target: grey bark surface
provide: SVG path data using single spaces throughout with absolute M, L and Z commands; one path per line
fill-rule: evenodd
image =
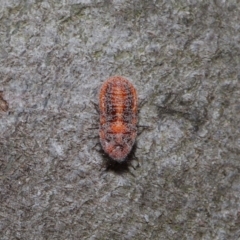
M 239 1 L 200 1 L 194 0 L 184 1 L 138 0 L 134 1 L 116 0 L 68 0 L 64 1 L 18 0 L 5 1 L 0 0 L 0 88 L 2 98 L 0 116 L 0 239 L 92 239 L 177 239 L 234 240 L 240 238 L 240 103 L 239 99 L 240 93 L 240 5 Z M 98 126 L 98 116 L 91 101 L 97 103 L 99 88 L 104 80 L 113 75 L 122 75 L 131 81 L 138 91 L 140 101 L 146 100 L 139 113 L 139 124 L 151 126 L 138 136 L 135 155 L 126 171 L 105 170 L 105 157 L 100 150 L 97 129 L 90 129 Z M 5 101 L 9 104 L 6 112 Z

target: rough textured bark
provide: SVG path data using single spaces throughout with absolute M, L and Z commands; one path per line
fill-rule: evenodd
M 0 236 L 1 240 L 18 239 L 193 239 L 240 239 L 240 135 L 239 131 L 240 61 L 240 5 L 238 1 L 179 0 L 165 1 L 85 0 L 53 1 L 29 0 L 0 0 L 0 79 L 1 105 L 5 111 L 0 111 Z M 98 102 L 97 93 L 103 81 L 113 75 L 121 75 L 131 80 L 144 102 L 140 112 L 140 125 L 150 125 L 137 139 L 136 157 L 125 171 L 104 170 L 105 157 L 99 150 L 98 130 L 93 129 L 98 123 L 98 117 L 91 102 Z

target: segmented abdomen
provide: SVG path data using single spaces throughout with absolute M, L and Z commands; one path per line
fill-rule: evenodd
M 137 100 L 136 91 L 132 84 L 127 80 L 121 77 L 114 77 L 107 80 L 103 85 L 100 92 L 100 115 L 101 121 L 100 119 L 101 124 L 110 123 L 117 121 L 119 121 L 125 124 L 131 123 L 136 125 L 137 111 Z

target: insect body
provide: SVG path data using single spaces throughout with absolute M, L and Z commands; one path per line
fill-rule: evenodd
M 137 111 L 138 113 L 137 104 L 137 95 L 136 90 L 132 84 L 126 79 L 120 76 L 115 76 L 106 80 L 103 84 L 100 90 L 99 98 L 100 120 L 100 125 L 99 129 L 100 141 L 103 148 L 106 153 L 114 160 L 118 162 L 123 162 L 131 151 L 135 141 L 137 134 Z
M 3 99 L 3 93 L 4 92 L 0 91 L 0 111 L 2 111 L 6 112 L 8 109 L 8 105 L 7 101 Z

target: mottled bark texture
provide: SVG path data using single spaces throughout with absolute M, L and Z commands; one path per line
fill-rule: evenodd
M 240 135 L 239 131 L 240 93 L 239 85 L 240 77 L 240 1 L 180 0 L 138 0 L 134 1 L 120 0 L 8 0 L 0 0 L 0 85 L 1 97 L 0 128 L 0 239 L 43 240 L 64 239 L 114 239 L 156 240 L 160 239 L 213 240 L 235 240 L 240 238 Z M 97 103 L 99 89 L 103 81 L 113 75 L 126 76 L 138 90 L 140 101 L 145 101 L 139 113 L 139 124 L 149 126 L 138 138 L 133 160 L 123 169 L 119 166 L 105 170 L 105 158 L 99 145 L 98 132 L 98 115 L 90 101 Z

